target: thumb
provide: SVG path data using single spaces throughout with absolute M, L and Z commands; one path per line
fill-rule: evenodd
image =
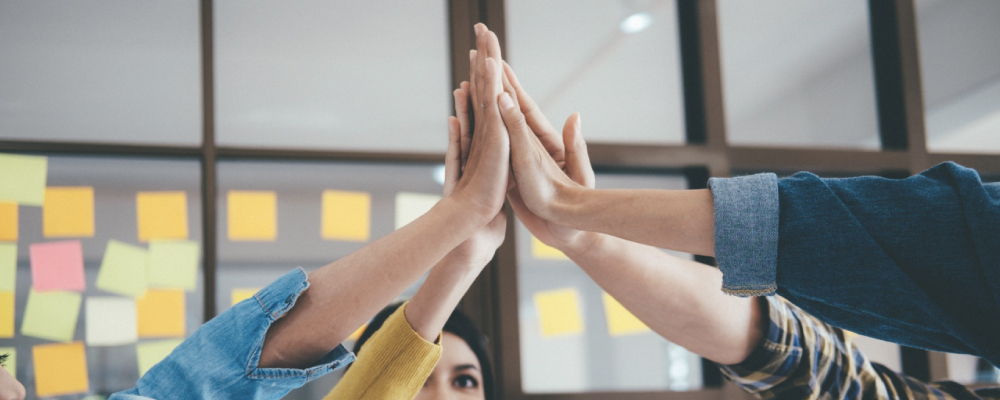
M 589 188 L 594 188 L 595 184 L 595 176 L 590 161 L 586 144 L 582 138 L 581 129 L 581 118 L 579 113 L 574 113 L 567 120 L 563 129 L 563 138 L 566 154 L 566 162 L 565 167 L 567 175 L 575 182 Z

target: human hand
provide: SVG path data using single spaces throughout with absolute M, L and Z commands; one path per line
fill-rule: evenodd
M 457 185 L 462 171 L 462 161 L 468 158 L 467 154 L 463 154 L 462 138 L 469 138 L 469 82 L 462 82 L 459 89 L 453 92 L 455 103 L 456 117 L 448 117 L 449 135 L 449 142 L 446 154 L 445 169 L 444 196 L 449 196 Z M 504 239 L 506 228 L 506 213 L 501 209 L 489 223 L 479 229 L 467 240 L 455 248 L 448 256 L 468 261 L 460 264 L 479 270 L 489 261 Z
M 509 162 L 510 148 L 509 137 L 497 105 L 497 97 L 502 90 L 502 74 L 499 45 L 495 35 L 488 34 L 484 25 L 477 24 L 477 50 L 471 53 L 470 83 L 467 91 L 472 98 L 474 126 L 473 132 L 467 133 L 460 131 L 459 142 L 459 152 L 460 168 L 458 177 L 450 197 L 457 199 L 477 216 L 483 217 L 484 225 L 489 222 L 500 212 L 509 179 Z M 469 115 L 467 110 L 460 110 L 457 116 L 468 119 Z

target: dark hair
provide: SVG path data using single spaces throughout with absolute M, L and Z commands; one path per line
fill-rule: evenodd
M 483 387 L 486 400 L 496 400 L 492 368 L 487 349 L 487 339 L 478 329 L 469 317 L 459 309 L 455 309 L 452 313 L 444 326 L 443 331 L 453 334 L 461 338 L 470 348 L 478 359 L 481 369 L 483 380 Z M 395 303 L 384 308 L 371 320 L 354 345 L 353 352 L 357 355 L 364 344 L 403 303 Z

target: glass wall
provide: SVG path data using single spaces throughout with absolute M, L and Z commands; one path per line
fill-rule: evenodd
M 928 149 L 935 152 L 1000 152 L 1000 52 L 997 48 L 997 40 L 1000 35 L 1000 3 L 992 0 L 969 0 L 958 2 L 935 0 L 916 0 L 917 16 Z
M 825 147 L 875 149 L 879 147 L 878 125 L 867 0 L 824 0 L 818 1 L 770 0 L 762 1 L 718 0 L 717 6 L 726 124 L 729 141 L 735 145 Z
M 39 1 L 7 1 L 0 3 L 0 87 L 0 137 L 7 139 L 105 142 L 183 145 L 196 145 L 201 142 L 202 94 L 198 1 L 138 2 L 87 0 L 68 2 L 43 0 Z
M 215 2 L 215 32 L 216 136 L 219 144 L 234 146 L 439 153 L 446 142 L 446 117 L 452 114 L 446 0 L 415 0 L 386 2 L 298 0 L 278 3 L 261 1 L 221 0 Z
M 584 135 L 591 142 L 680 144 L 684 142 L 685 135 L 676 2 L 672 1 L 557 0 L 553 1 L 510 0 L 505 2 L 507 34 L 507 59 L 516 72 L 521 83 L 555 127 L 560 128 L 567 117 L 577 110 L 585 122 Z

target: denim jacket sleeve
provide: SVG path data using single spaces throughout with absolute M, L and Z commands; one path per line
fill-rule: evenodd
M 353 361 L 354 355 L 340 345 L 321 359 L 317 365 L 307 369 L 259 368 L 258 364 L 265 335 L 270 325 L 293 307 L 298 297 L 309 285 L 304 270 L 295 269 L 273 282 L 251 298 L 243 301 L 206 323 L 162 361 L 150 369 L 137 383 L 135 388 L 112 395 L 111 400 L 142 399 L 150 398 L 159 400 L 203 398 L 279 399 L 290 391 Z
M 808 312 L 833 325 L 870 336 L 932 350 L 976 354 L 1000 366 L 1000 342 L 995 338 L 1000 329 L 1000 184 L 983 184 L 976 171 L 951 163 L 945 163 L 906 179 L 889 179 L 874 177 L 823 179 L 805 172 L 780 180 L 770 174 L 710 181 L 716 209 L 716 256 L 724 277 L 724 289 L 733 294 L 764 295 L 775 291 Z M 741 292 L 745 287 L 759 290 Z

